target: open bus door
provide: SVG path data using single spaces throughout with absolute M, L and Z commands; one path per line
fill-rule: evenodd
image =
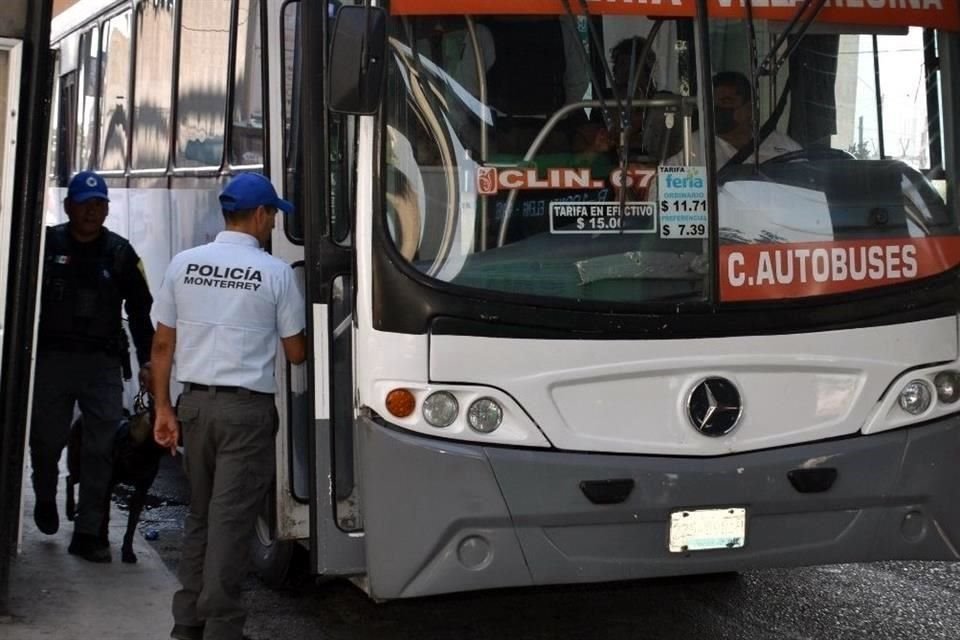
M 354 575 L 364 572 L 362 527 L 354 469 L 354 421 L 356 408 L 353 338 L 356 326 L 354 281 L 353 218 L 356 188 L 353 171 L 359 120 L 352 115 L 333 113 L 325 109 L 325 81 L 330 63 L 328 55 L 333 16 L 324 4 L 303 3 L 303 33 L 323 34 L 322 38 L 304 38 L 302 78 L 319 80 L 314 82 L 304 81 L 301 96 L 303 139 L 323 141 L 315 147 L 302 149 L 302 176 L 320 176 L 324 179 L 303 179 L 302 184 L 307 260 L 311 266 L 306 273 L 309 330 L 313 339 L 312 376 L 315 427 L 311 432 L 310 450 L 311 512 L 311 563 L 319 575 Z
M 300 278 L 307 303 L 307 328 L 312 354 L 305 365 L 285 368 L 278 380 L 280 417 L 275 497 L 258 524 L 254 563 L 259 574 L 270 582 L 284 581 L 296 540 L 310 547 L 310 572 L 328 576 L 360 574 L 363 570 L 362 524 L 356 504 L 353 465 L 354 384 L 353 379 L 353 264 L 351 218 L 353 179 L 351 174 L 356 119 L 324 112 L 323 82 L 329 14 L 326 3 L 275 1 L 267 3 L 266 25 L 282 25 L 267 34 L 283 33 L 284 44 L 268 48 L 272 130 L 285 133 L 271 138 L 270 172 L 274 179 L 283 174 L 283 191 L 296 209 L 274 233 L 272 252 L 290 263 Z

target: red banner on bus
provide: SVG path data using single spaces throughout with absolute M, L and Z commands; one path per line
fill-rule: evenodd
M 565 13 L 563 0 L 392 0 L 390 7 L 391 13 L 398 15 L 561 15 Z M 695 15 L 695 0 L 587 0 L 588 10 L 595 15 L 644 15 L 654 17 L 682 17 Z M 577 14 L 582 14 L 580 0 L 569 0 L 571 9 Z
M 726 245 L 720 247 L 721 300 L 725 302 L 776 300 L 837 294 L 901 283 L 936 275 L 960 264 L 960 236 L 921 238 L 883 239 L 813 243 L 746 245 Z
M 884 26 L 918 26 L 950 30 L 960 30 L 960 4 L 955 0 L 827 0 L 826 6 L 817 18 L 818 22 Z M 396 15 L 559 15 L 565 13 L 563 0 L 392 0 L 391 12 Z M 586 0 L 590 12 L 597 15 L 641 15 L 653 17 L 693 17 L 696 10 L 696 0 Z M 758 19 L 790 21 L 805 0 L 753 0 L 754 15 Z M 746 17 L 746 0 L 708 0 L 709 13 L 713 17 L 742 19 Z M 580 0 L 569 0 L 574 13 L 581 14 Z

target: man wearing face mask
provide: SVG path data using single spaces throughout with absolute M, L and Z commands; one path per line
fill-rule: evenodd
M 750 145 L 754 133 L 753 126 L 752 88 L 749 78 L 738 72 L 726 71 L 717 73 L 713 78 L 715 109 L 715 126 L 717 137 L 715 143 L 718 169 L 724 167 L 741 149 Z M 788 136 L 774 129 L 760 141 L 758 153 L 760 162 L 794 151 L 801 149 L 800 145 Z M 691 165 L 703 164 L 699 138 L 694 137 L 691 146 Z M 670 158 L 666 164 L 673 165 L 683 164 L 681 153 Z M 750 153 L 743 162 L 751 161 L 754 153 Z

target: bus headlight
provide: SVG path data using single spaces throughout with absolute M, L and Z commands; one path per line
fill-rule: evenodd
M 935 376 L 934 383 L 939 401 L 945 403 L 953 403 L 960 399 L 960 375 L 955 371 L 942 371 Z
M 503 410 L 499 404 L 494 400 L 487 397 L 483 397 L 473 402 L 468 409 L 467 417 L 469 426 L 475 431 L 482 433 L 491 433 L 501 425 L 503 417 Z
M 899 406 L 905 411 L 913 415 L 918 415 L 924 413 L 930 406 L 932 399 L 932 394 L 929 386 L 927 382 L 922 380 L 913 380 L 906 385 L 900 393 L 898 400 Z
M 450 426 L 456 418 L 459 412 L 459 405 L 453 394 L 445 391 L 440 391 L 431 394 L 424 400 L 422 411 L 424 419 L 432 426 L 439 428 L 444 428 Z

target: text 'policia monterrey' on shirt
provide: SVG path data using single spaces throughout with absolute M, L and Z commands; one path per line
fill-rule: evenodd
M 214 265 L 190 263 L 187 267 L 183 282 L 192 285 L 212 287 L 240 289 L 255 291 L 262 286 L 263 279 L 259 270 L 249 267 L 245 269 L 241 267 L 228 268 Z
M 291 266 L 261 249 L 255 237 L 235 231 L 222 231 L 214 242 L 189 249 L 176 255 L 171 261 L 154 304 L 154 316 L 157 322 L 176 329 L 176 375 L 178 381 L 210 385 L 236 386 L 263 392 L 275 391 L 274 362 L 279 338 L 286 338 L 303 331 L 305 323 L 304 301 Z

